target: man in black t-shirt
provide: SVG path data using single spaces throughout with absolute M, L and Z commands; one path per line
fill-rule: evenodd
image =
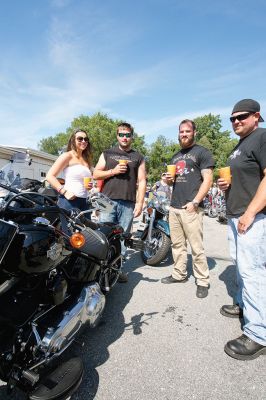
M 172 275 L 162 279 L 162 283 L 172 283 L 185 282 L 187 279 L 187 240 L 192 248 L 193 270 L 197 286 L 196 297 L 203 298 L 208 295 L 209 279 L 209 271 L 206 257 L 204 253 L 203 242 L 203 200 L 212 184 L 212 180 L 214 161 L 210 152 L 205 148 L 195 143 L 196 130 L 195 123 L 190 120 L 183 120 L 179 126 L 179 141 L 182 149 L 174 155 L 170 163 L 176 165 L 176 174 L 174 178 L 167 172 L 167 178 L 169 183 L 173 183 L 173 187 L 169 217 L 170 231 L 172 243 L 172 249 L 174 264 Z
M 221 190 L 225 191 L 227 208 L 230 254 L 236 266 L 238 286 L 238 290 L 235 305 L 223 305 L 220 311 L 222 315 L 229 317 L 244 317 L 244 334 L 237 339 L 229 341 L 225 347 L 225 352 L 231 357 L 242 360 L 251 360 L 262 354 L 266 354 L 266 129 L 259 128 L 259 123 L 264 121 L 261 116 L 259 103 L 251 99 L 243 99 L 234 106 L 230 120 L 235 132 L 240 138 L 239 142 L 230 155 L 227 163 L 230 167 L 231 173 L 231 185 L 224 179 L 219 179 L 218 183 Z
M 115 205 L 113 211 L 109 213 L 101 213 L 100 218 L 101 222 L 112 222 L 120 224 L 123 228 L 125 232 L 129 232 L 134 218 L 139 216 L 142 211 L 146 188 L 146 180 L 145 161 L 143 156 L 139 153 L 131 148 L 133 140 L 133 128 L 130 124 L 123 122 L 117 127 L 117 135 L 118 145 L 102 153 L 96 166 L 93 175 L 95 179 L 104 180 L 102 193 L 112 199 Z M 123 273 L 118 281 L 122 282 L 127 282 L 127 276 Z M 122 254 L 125 259 L 126 254 L 126 248 L 122 242 Z

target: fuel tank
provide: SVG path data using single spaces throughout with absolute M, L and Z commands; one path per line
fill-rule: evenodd
M 37 274 L 42 274 L 56 267 L 69 253 L 63 250 L 63 238 L 55 233 L 54 231 L 46 227 L 40 226 L 28 225 L 26 226 L 21 226 L 19 231 L 12 240 L 6 252 L 1 264 L 0 269 L 13 276 L 18 276 L 22 273 L 39 275 Z

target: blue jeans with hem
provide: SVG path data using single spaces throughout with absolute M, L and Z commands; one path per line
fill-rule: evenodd
M 113 210 L 109 213 L 100 212 L 100 222 L 112 222 L 116 224 L 119 224 L 124 230 L 124 232 L 130 232 L 133 220 L 133 214 L 135 206 L 135 203 L 131 201 L 125 200 L 114 200 L 112 199 L 114 206 Z M 123 240 L 121 243 L 122 251 L 121 249 L 121 253 L 124 257 L 126 254 L 126 245 L 125 247 Z
M 244 332 L 249 338 L 266 347 L 266 215 L 260 213 L 257 214 L 253 223 L 245 234 L 238 234 L 237 227 L 239 218 L 228 218 L 228 234 L 230 254 L 236 266 L 238 289 L 236 297 L 236 301 L 243 310 L 244 318 Z

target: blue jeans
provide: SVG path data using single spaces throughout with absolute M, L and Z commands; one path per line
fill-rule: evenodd
M 100 212 L 100 221 L 103 222 L 112 222 L 116 224 L 119 224 L 124 230 L 124 232 L 130 232 L 133 220 L 133 212 L 135 207 L 135 203 L 131 201 L 123 200 L 114 200 L 112 199 L 114 206 L 113 210 L 109 213 Z M 122 248 L 121 253 L 124 257 L 126 254 L 126 248 L 123 242 L 121 242 L 121 243 Z
M 75 199 L 71 200 L 67 200 L 64 196 L 60 195 L 58 199 L 57 205 L 61 208 L 63 209 L 70 210 L 74 208 L 78 208 L 80 211 L 84 211 L 88 209 L 87 199 L 85 198 L 80 198 L 76 197 Z M 62 215 L 60 215 L 60 216 L 62 231 L 68 235 L 71 235 L 71 233 L 67 226 L 67 222 L 66 218 Z M 87 219 L 90 219 L 90 215 L 89 213 L 85 215 Z
M 257 214 L 253 223 L 245 234 L 238 234 L 237 230 L 238 218 L 228 219 L 228 236 L 229 240 L 230 254 L 236 266 L 237 273 L 238 293 L 237 291 L 236 302 L 243 308 L 244 318 L 244 334 L 261 345 L 266 346 L 266 215 L 262 214 Z

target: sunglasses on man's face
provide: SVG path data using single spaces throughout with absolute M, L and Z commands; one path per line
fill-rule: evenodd
M 88 137 L 77 137 L 76 140 L 81 143 L 82 141 L 87 142 L 89 141 Z
M 122 138 L 123 137 L 129 138 L 133 135 L 132 134 L 128 132 L 129 133 L 119 132 L 118 133 L 118 137 Z
M 251 115 L 255 113 L 249 112 L 247 113 L 241 114 L 237 116 L 232 116 L 231 115 L 230 120 L 233 124 L 236 120 L 241 121 L 242 121 L 246 119 Z

